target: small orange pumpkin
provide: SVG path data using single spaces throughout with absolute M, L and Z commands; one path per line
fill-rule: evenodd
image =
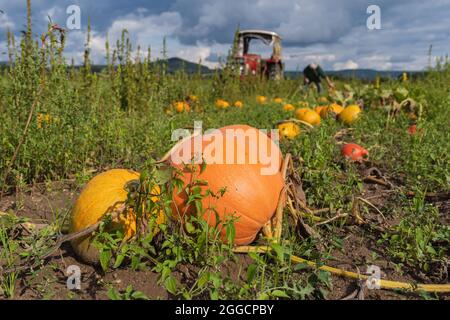
M 274 102 L 278 104 L 282 104 L 283 103 L 283 99 L 281 98 L 276 98 L 275 97 Z
M 228 102 L 225 100 L 221 99 L 217 99 L 215 103 L 216 107 L 226 109 L 230 106 Z
M 286 104 L 283 106 L 283 110 L 286 111 L 291 111 L 295 110 L 295 107 L 291 104 Z
M 256 98 L 257 103 L 260 104 L 265 104 L 267 101 L 267 97 L 259 95 Z
M 190 111 L 190 106 L 187 102 L 181 101 L 174 103 L 175 108 L 178 113 L 181 113 L 185 111 L 188 112 Z
M 412 124 L 408 129 L 409 130 L 407 130 L 410 135 L 415 135 L 417 132 L 417 126 L 416 124 Z
M 234 106 L 238 108 L 243 108 L 244 105 L 242 101 L 235 101 Z
M 352 143 L 348 143 L 343 146 L 341 150 L 341 154 L 346 158 L 349 160 L 356 162 L 361 162 L 367 159 L 369 155 L 368 151 L 359 145 L 357 144 Z

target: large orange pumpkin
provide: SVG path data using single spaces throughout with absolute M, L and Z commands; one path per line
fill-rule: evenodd
M 105 214 L 110 213 L 121 206 L 126 201 L 128 192 L 125 185 L 134 180 L 139 180 L 140 176 L 139 173 L 130 170 L 122 169 L 112 169 L 96 176 L 87 183 L 77 200 L 72 210 L 71 219 L 70 232 L 72 233 L 80 231 L 96 223 L 102 219 Z M 76 239 L 71 242 L 73 248 L 76 254 L 84 261 L 90 263 L 97 263 L 99 258 L 98 253 L 98 249 L 93 244 L 89 235 L 82 238 Z M 113 221 L 112 229 L 123 228 L 125 239 L 131 238 L 136 233 L 136 218 L 133 212 L 121 213 L 118 218 Z M 164 213 L 160 212 L 157 220 L 157 224 L 164 223 L 165 219 Z M 155 194 L 159 194 L 159 187 L 155 187 Z M 152 200 L 157 202 L 157 197 L 153 197 Z
M 207 196 L 201 200 L 204 211 L 203 216 L 210 226 L 216 226 L 215 214 L 212 209 L 216 210 L 221 222 L 225 222 L 229 217 L 233 216 L 237 218 L 234 223 L 236 233 L 235 234 L 234 244 L 243 245 L 251 243 L 261 229 L 272 217 L 275 212 L 284 183 L 280 169 L 282 158 L 281 152 L 277 145 L 265 134 L 259 130 L 246 125 L 235 125 L 218 129 L 215 134 L 207 134 L 197 137 L 206 166 L 204 171 L 200 173 L 200 164 L 195 164 L 196 169 L 194 177 L 206 181 L 209 185 L 201 185 L 202 193 L 209 189 L 217 195 L 221 189 L 227 188 L 222 197 Z M 172 153 L 169 162 L 184 173 L 182 177 L 185 187 L 180 193 L 174 192 L 173 198 L 176 211 L 175 216 L 182 216 L 186 214 L 196 214 L 195 205 L 186 206 L 188 196 L 185 190 L 192 176 L 192 166 L 187 166 L 174 160 L 176 156 L 188 159 L 185 163 L 192 159 L 194 153 L 195 137 L 183 141 Z M 267 151 L 267 159 L 262 159 L 258 153 L 263 145 Z M 225 241 L 226 229 L 221 228 L 221 237 Z M 264 171 L 270 162 L 272 170 Z M 255 139 L 251 142 L 245 137 L 251 137 Z M 243 139 L 244 143 L 239 144 L 239 139 Z M 232 136 L 225 136 L 228 131 Z

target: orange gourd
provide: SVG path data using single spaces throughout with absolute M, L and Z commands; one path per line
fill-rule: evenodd
M 407 129 L 408 134 L 412 136 L 417 134 L 418 130 L 417 129 L 417 125 L 415 124 L 413 124 L 409 126 L 408 131 Z
M 243 102 L 242 102 L 238 100 L 239 101 L 235 101 L 234 106 L 238 108 L 243 108 L 244 105 Z
M 356 144 L 352 143 L 348 143 L 343 146 L 341 150 L 341 154 L 346 158 L 349 160 L 356 162 L 361 162 L 367 159 L 369 155 L 368 151 L 364 148 Z
M 246 125 L 235 125 L 218 129 L 217 133 L 222 135 L 212 138 L 212 134 L 200 136 L 201 148 L 206 166 L 204 171 L 200 172 L 201 164 L 195 164 L 196 171 L 193 178 L 207 181 L 208 185 L 200 185 L 203 195 L 208 189 L 217 195 L 221 189 L 227 188 L 222 197 L 207 196 L 202 199 L 203 217 L 211 227 L 216 225 L 215 213 L 211 208 L 215 209 L 222 223 L 232 216 L 238 219 L 234 221 L 235 233 L 234 245 L 245 245 L 251 243 L 261 229 L 272 217 L 275 212 L 284 183 L 280 169 L 282 158 L 281 152 L 277 145 L 265 134 L 259 130 Z M 175 163 L 173 156 L 175 154 L 186 159 L 192 159 L 193 151 L 189 152 L 185 148 L 189 146 L 194 150 L 194 137 L 190 137 L 177 146 L 169 158 L 169 163 L 183 172 L 181 178 L 184 183 L 184 187 L 180 194 L 177 190 L 173 195 L 175 216 L 182 217 L 186 214 L 193 214 L 197 212 L 195 206 L 186 204 L 188 195 L 185 190 L 192 178 L 192 165 L 179 164 Z M 257 154 L 262 144 L 266 147 L 268 158 L 273 165 L 274 171 L 264 173 L 260 170 L 268 167 L 268 161 L 261 161 Z M 247 142 L 239 144 L 239 139 L 248 136 L 252 136 L 256 138 L 257 143 Z M 223 138 L 228 130 L 235 130 L 235 136 L 228 138 Z M 221 238 L 226 241 L 226 229 L 221 225 Z M 206 154 L 214 145 L 215 151 L 210 155 Z M 223 150 L 223 154 L 216 157 L 218 150 Z M 227 154 L 232 163 L 226 160 Z M 232 149 L 235 156 L 230 155 Z M 251 161 L 254 156 L 257 161 Z
M 267 101 L 267 97 L 259 95 L 256 98 L 257 103 L 260 104 L 265 104 Z
M 278 104 L 282 104 L 283 103 L 283 99 L 281 98 L 276 98 L 275 97 L 274 102 Z
M 217 99 L 215 103 L 216 107 L 224 109 L 226 109 L 230 106 L 228 102 L 222 99 Z
M 185 111 L 188 112 L 190 111 L 190 107 L 188 103 L 183 101 L 179 101 L 174 103 L 175 108 L 178 113 L 181 113 Z

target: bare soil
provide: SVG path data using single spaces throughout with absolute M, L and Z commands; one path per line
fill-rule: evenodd
M 69 244 L 64 244 L 55 254 L 48 259 L 43 269 L 35 276 L 28 274 L 21 277 L 18 282 L 15 299 L 108 299 L 107 292 L 110 283 L 119 291 L 125 290 L 128 285 L 132 285 L 133 289 L 141 291 L 153 299 L 169 299 L 173 298 L 164 288 L 158 285 L 158 274 L 150 270 L 142 271 L 133 271 L 125 268 L 105 273 L 99 268 L 87 265 L 77 259 Z M 381 231 L 371 228 L 371 223 L 380 226 L 392 226 L 398 222 L 395 216 L 382 217 L 375 209 L 371 209 L 363 218 L 370 223 L 360 226 L 355 225 L 342 227 L 338 236 L 344 239 L 343 248 L 332 253 L 335 258 L 328 263 L 331 266 L 342 268 L 351 271 L 364 273 L 367 265 L 375 265 L 381 267 L 383 279 L 410 282 L 435 283 L 438 279 L 421 274 L 416 274 L 414 270 L 397 270 L 394 263 L 384 255 L 382 248 L 375 242 Z M 70 183 L 54 183 L 50 185 L 37 185 L 14 195 L 6 196 L 0 203 L 0 211 L 14 210 L 17 215 L 30 218 L 33 223 L 51 222 L 57 212 L 67 215 L 80 190 Z M 363 196 L 383 212 L 395 198 L 395 194 L 382 186 L 374 184 L 366 184 Z M 334 276 L 328 299 L 341 299 L 353 293 L 359 288 L 357 281 Z M 359 298 L 370 299 L 420 299 L 420 295 L 384 290 L 369 290 L 365 288 Z M 237 281 L 245 281 L 245 272 L 238 273 L 252 262 L 247 255 L 239 255 L 237 263 L 229 263 L 223 266 L 224 270 Z M 70 265 L 79 265 L 82 275 L 82 290 L 72 291 L 67 289 L 66 269 Z M 191 281 L 195 276 L 188 266 L 184 266 L 176 276 L 180 282 Z M 450 223 L 450 200 L 437 203 L 443 215 L 443 223 Z M 450 295 L 439 295 L 442 299 L 450 300 Z M 441 279 L 444 283 L 449 279 Z M 376 259 L 372 260 L 375 252 Z

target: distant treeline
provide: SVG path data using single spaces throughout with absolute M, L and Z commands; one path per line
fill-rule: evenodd
M 404 72 L 408 73 L 408 78 L 411 79 L 417 78 L 425 76 L 426 72 L 425 71 L 380 71 L 369 69 L 358 69 L 354 70 L 326 71 L 328 75 L 336 79 L 357 79 L 365 81 L 374 81 L 378 76 L 383 79 L 397 79 L 401 77 Z M 172 73 L 184 70 L 187 74 L 200 73 L 206 75 L 214 73 L 214 70 L 200 64 L 187 61 L 180 58 L 170 58 L 166 60 L 158 60 L 152 63 L 154 65 L 161 65 L 165 62 L 167 72 Z M 288 79 L 294 79 L 302 76 L 302 71 L 286 71 L 284 76 Z M 99 73 L 108 67 L 105 65 L 91 65 L 92 72 Z M 3 69 L 9 65 L 5 62 L 0 62 L 0 69 Z M 76 69 L 82 68 L 81 64 L 80 66 L 75 66 Z
M 179 58 L 170 58 L 166 60 L 157 60 L 152 62 L 152 66 L 160 66 L 166 63 L 166 68 L 167 72 L 172 73 L 184 70 L 186 73 L 191 74 L 200 72 L 202 74 L 211 74 L 215 71 L 203 65 L 197 63 L 193 63 Z M 90 67 L 91 71 L 95 73 L 100 73 L 108 67 L 107 65 L 99 65 L 91 64 Z M 8 62 L 0 62 L 0 69 L 3 70 L 8 67 Z M 75 65 L 74 68 L 79 69 L 84 68 L 84 65 Z
M 357 79 L 367 81 L 371 81 L 376 80 L 377 76 L 383 79 L 397 79 L 401 78 L 404 72 L 408 73 L 408 78 L 411 79 L 417 78 L 425 76 L 426 72 L 425 71 L 380 71 L 369 69 L 356 69 L 354 70 L 326 71 L 326 74 L 336 79 Z M 287 71 L 284 75 L 288 78 L 296 78 L 302 76 L 302 72 L 296 71 Z

